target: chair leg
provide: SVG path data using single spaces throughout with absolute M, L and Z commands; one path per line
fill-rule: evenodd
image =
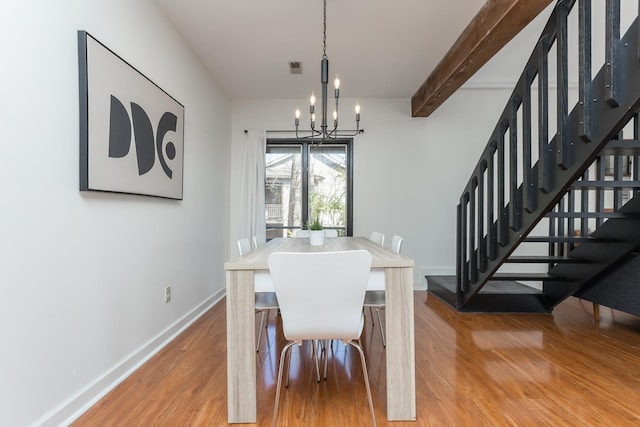
M 313 355 L 315 360 L 316 372 L 317 376 L 317 380 L 318 384 L 321 381 L 319 369 L 319 364 L 318 360 L 319 356 L 318 348 L 320 347 L 320 343 L 315 340 L 312 340 Z
M 329 341 L 325 339 L 324 344 L 325 349 L 324 360 L 324 377 L 325 381 L 327 377 L 328 359 L 328 351 L 331 346 L 332 348 L 333 340 L 329 343 Z
M 374 427 L 377 427 L 376 420 L 373 405 L 370 387 L 367 370 L 365 357 L 364 353 L 362 349 L 360 340 L 358 339 L 357 343 L 353 341 L 345 341 L 345 343 L 351 345 L 357 349 L 360 355 L 363 373 L 366 389 L 367 391 L 368 401 Z
M 380 330 L 382 338 L 383 343 L 383 347 L 387 348 L 386 347 L 386 341 L 384 333 L 384 329 L 383 325 L 381 321 L 380 314 L 380 308 L 377 308 L 376 310 L 379 323 Z
M 256 345 L 256 352 L 259 352 L 259 346 L 261 339 L 262 330 L 265 325 L 265 314 L 267 317 L 267 321 L 268 319 L 268 310 L 263 310 L 262 313 L 261 317 L 261 321 L 259 329 L 259 332 Z
M 290 351 L 291 347 L 297 343 L 294 342 L 289 342 L 283 349 L 281 353 L 280 362 L 280 369 L 278 375 L 278 379 L 276 391 L 276 395 L 274 407 L 273 418 L 272 423 L 273 427 L 277 427 L 277 418 L 281 386 L 283 371 L 285 369 L 284 364 L 286 356 L 287 351 Z M 287 380 L 288 383 L 288 377 Z
M 285 387 L 288 387 L 289 383 L 290 372 L 291 366 L 292 352 L 290 351 L 288 355 L 288 358 L 286 358 L 286 365 L 287 363 L 286 370 L 286 376 Z

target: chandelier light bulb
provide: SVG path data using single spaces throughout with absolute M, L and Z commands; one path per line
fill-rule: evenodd
M 333 113 L 333 117 L 334 121 L 337 120 L 338 115 L 336 110 L 334 110 Z
M 295 118 L 298 119 L 300 118 L 300 114 L 301 114 L 299 109 L 297 107 L 295 113 Z
M 339 80 L 337 73 L 334 81 L 334 85 L 335 89 L 339 89 L 340 87 L 340 78 Z
M 356 103 L 355 108 L 355 112 L 356 114 L 360 114 L 360 107 L 359 103 Z
M 310 99 L 310 104 L 311 106 L 315 106 L 316 98 L 313 92 L 312 93 Z

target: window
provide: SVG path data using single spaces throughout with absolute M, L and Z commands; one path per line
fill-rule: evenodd
M 265 199 L 265 216 L 267 232 L 267 239 L 278 237 L 290 237 L 295 229 L 301 229 L 315 218 L 319 218 L 325 229 L 336 229 L 341 236 L 352 235 L 352 140 L 348 139 L 314 146 L 308 140 L 270 139 L 267 141 L 266 158 Z

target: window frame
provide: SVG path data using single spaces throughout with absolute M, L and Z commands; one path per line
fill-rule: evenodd
M 283 138 L 270 138 L 268 137 L 266 141 L 266 147 L 273 146 L 300 146 L 301 150 L 301 155 L 302 175 L 301 179 L 302 193 L 301 197 L 302 209 L 301 215 L 303 224 L 309 223 L 309 154 L 312 146 L 318 144 L 318 140 L 313 142 L 309 139 Z M 341 138 L 323 142 L 322 145 L 338 145 L 345 146 L 346 156 L 346 214 L 346 225 L 345 236 L 353 236 L 353 138 Z

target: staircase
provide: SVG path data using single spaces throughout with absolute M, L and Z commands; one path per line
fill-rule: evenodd
M 607 0 L 605 8 L 605 54 L 599 71 L 593 79 L 590 71 L 599 65 L 592 60 L 592 10 L 590 1 L 559 0 L 462 194 L 457 210 L 457 239 L 456 276 L 427 276 L 429 292 L 461 311 L 480 312 L 549 312 L 564 299 L 590 286 L 612 272 L 640 246 L 640 197 L 634 197 L 640 188 L 640 34 L 638 26 L 638 10 L 634 11 L 634 20 L 621 39 L 620 0 Z M 579 57 L 577 69 L 578 92 L 574 107 L 569 111 L 569 57 Z M 569 44 L 569 17 L 577 18 L 577 48 Z M 549 80 L 558 82 L 554 88 Z

